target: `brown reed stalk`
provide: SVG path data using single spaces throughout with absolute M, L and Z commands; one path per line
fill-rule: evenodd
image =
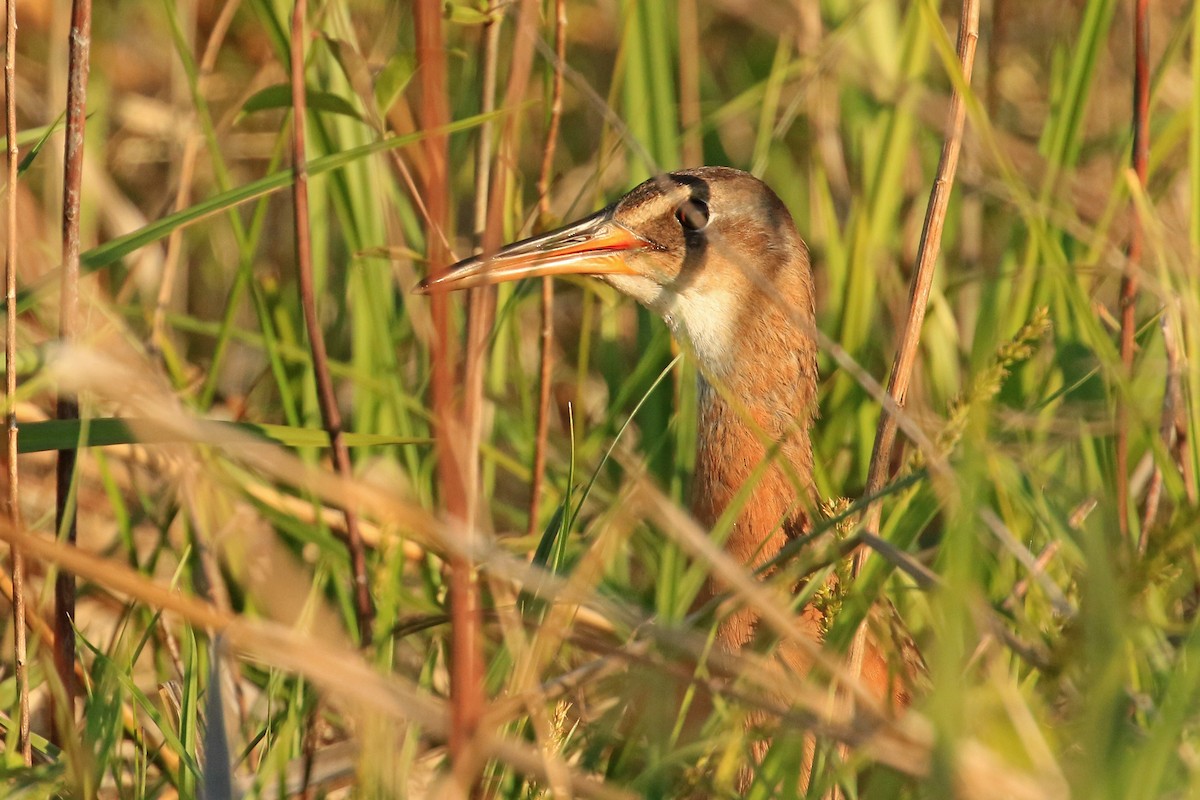
M 1149 150 L 1149 85 L 1150 81 L 1148 0 L 1136 0 L 1134 35 L 1133 140 L 1131 163 L 1141 188 L 1146 186 Z M 1131 226 L 1126 260 L 1120 288 L 1120 353 L 1125 380 L 1132 380 L 1135 343 L 1135 316 L 1144 239 L 1144 234 L 1135 203 L 1130 204 Z M 1123 395 L 1118 398 L 1115 442 L 1117 509 L 1119 528 L 1123 536 L 1129 536 L 1129 434 L 1130 416 L 1127 399 Z
M 329 435 L 335 470 L 348 482 L 352 476 L 352 466 L 343 435 L 343 425 L 329 368 L 327 353 L 316 308 L 314 281 L 312 273 L 305 132 L 306 108 L 304 73 L 304 52 L 306 0 L 296 0 L 292 21 L 291 42 L 291 85 L 293 108 L 292 144 L 294 229 L 300 298 L 311 350 L 319 404 L 325 429 Z M 362 646 L 368 647 L 372 640 L 373 609 L 367 572 L 365 550 L 359 529 L 357 512 L 347 504 L 342 510 L 346 521 L 346 540 L 352 567 L 356 617 Z
M 486 231 L 489 194 L 492 174 L 494 120 L 489 117 L 480 125 L 476 154 L 475 191 L 473 212 L 474 220 L 474 234 L 477 241 L 481 241 Z M 488 21 L 484 24 L 481 49 L 481 60 L 483 64 L 480 109 L 482 114 L 488 114 L 494 111 L 497 79 L 497 64 L 499 48 L 499 40 L 503 19 L 503 10 L 498 2 L 492 2 L 488 9 Z
M 908 317 L 903 329 L 890 375 L 887 391 L 899 411 L 904 408 L 920 341 L 920 335 L 941 241 L 949 199 L 962 143 L 966 108 L 962 93 L 956 88 L 952 94 L 946 136 L 924 219 L 916 267 L 911 283 Z M 871 457 L 865 494 L 869 496 L 881 491 L 888 477 L 888 470 L 897 430 L 897 417 L 885 408 L 881 414 Z M 964 83 L 969 86 L 978 36 L 979 12 L 977 0 L 964 0 L 961 14 L 957 48 Z M 866 511 L 863 528 L 877 534 L 882 508 L 877 502 Z M 855 553 L 854 574 L 860 574 L 867 550 L 861 549 Z
M 912 277 L 908 317 L 903 329 L 890 375 L 887 392 L 899 411 L 903 411 L 919 346 L 921 331 L 940 247 L 947 209 L 962 143 L 965 124 L 966 106 L 962 91 L 955 87 L 952 94 L 945 139 L 925 215 L 919 247 L 916 269 Z M 887 480 L 897 429 L 897 417 L 885 407 L 881 412 L 869 467 L 865 495 L 879 494 Z M 957 50 L 964 86 L 969 87 L 973 68 L 979 28 L 979 0 L 963 0 L 957 39 Z M 854 678 L 860 675 L 865 651 L 867 626 L 863 623 L 856 633 L 849 650 L 849 671 Z M 877 535 L 882 512 L 881 503 L 873 503 L 864 514 L 863 530 Z M 854 554 L 852 576 L 860 575 L 869 552 L 867 548 L 860 547 Z
M 467 428 L 467 457 L 464 464 L 469 473 L 463 477 L 467 495 L 466 518 L 474 524 L 482 521 L 478 511 L 479 489 L 479 445 L 482 439 L 484 361 L 487 341 L 494 315 L 496 291 L 491 286 L 468 291 L 463 413 Z M 483 248 L 496 245 L 489 240 L 496 238 L 489 223 L 489 203 L 493 179 L 494 141 L 494 121 L 488 118 L 480 127 L 476 162 L 474 216 L 474 231 L 477 245 Z M 502 8 L 494 4 L 483 33 L 481 59 L 484 65 L 481 92 L 481 112 L 488 113 L 495 110 L 499 43 L 504 16 Z
M 69 31 L 69 54 L 65 133 L 62 229 L 62 275 L 60 291 L 60 340 L 68 345 L 77 337 L 80 258 L 80 213 L 86 116 L 86 98 L 90 57 L 91 31 L 91 0 L 74 0 Z M 54 718 L 69 727 L 74 718 L 74 700 L 76 695 L 74 622 L 76 605 L 76 587 L 74 575 L 64 569 L 57 575 L 55 587 L 55 637 L 54 660 L 64 691 L 65 708 Z M 78 453 L 74 448 L 59 450 L 56 467 L 56 528 L 60 537 L 73 546 L 77 539 L 76 511 L 72 488 Z M 56 405 L 56 417 L 61 420 L 78 420 L 79 412 L 77 396 L 68 392 L 59 392 Z M 55 725 L 55 741 L 61 745 L 71 732 Z
M 679 0 L 677 13 L 679 36 L 679 104 L 681 135 L 681 153 L 685 168 L 703 165 L 703 144 L 701 131 L 700 82 L 699 70 L 700 60 L 700 41 L 697 2 L 693 0 Z
M 548 434 L 553 366 L 554 302 L 553 277 L 546 276 L 542 278 L 541 295 L 541 316 L 538 411 L 533 470 L 529 505 L 527 534 L 534 537 L 539 531 L 539 514 L 545 468 Z M 567 20 L 565 0 L 555 0 L 555 57 L 553 65 L 552 97 L 543 158 L 537 185 L 540 225 L 544 229 L 550 227 L 550 186 L 557 140 L 561 123 L 564 75 L 566 31 Z
M 6 4 L 5 62 L 4 67 L 8 191 L 6 199 L 7 238 L 5 252 L 6 274 L 6 333 L 5 337 L 6 377 L 5 389 L 6 471 L 8 483 L 6 495 L 7 515 L 14 528 L 20 525 L 20 506 L 18 452 L 18 428 L 15 409 L 17 380 L 16 355 L 17 318 L 16 277 L 18 251 L 17 244 L 17 188 L 19 157 L 16 116 L 16 1 L 10 0 Z M 31 766 L 30 718 L 25 595 L 24 587 L 25 573 L 24 557 L 19 548 L 11 547 L 12 578 L 12 602 L 14 630 L 14 669 L 18 698 L 18 749 L 26 766 Z
M 452 553 L 448 559 L 449 600 L 451 620 L 450 670 L 450 717 L 449 745 L 451 760 L 461 777 L 476 772 L 475 757 L 469 750 L 484 710 L 485 698 L 483 679 L 482 620 L 479 582 L 474 565 L 464 550 Z M 449 228 L 448 140 L 445 134 L 436 132 L 449 121 L 444 44 L 442 28 L 442 4 L 437 0 L 415 0 L 413 7 L 419 96 L 419 125 L 429 132 L 423 141 L 425 183 L 422 193 L 434 232 Z M 457 356 L 449 318 L 450 296 L 444 293 L 429 296 L 433 326 L 431 394 L 441 502 L 449 519 L 468 524 L 464 463 L 469 454 L 463 446 L 461 421 L 455 407 L 454 392 Z M 449 248 L 441 236 L 429 236 L 426 243 L 431 276 L 439 274 L 448 266 Z
M 908 317 L 903 329 L 890 375 L 887 391 L 899 411 L 904 408 L 920 341 L 920 335 L 941 241 L 947 207 L 962 144 L 966 107 L 962 93 L 956 88 L 952 94 L 946 136 L 925 216 L 918 253 L 917 266 L 912 279 Z M 877 494 L 885 485 L 897 430 L 896 415 L 885 408 L 881 413 L 871 458 L 865 495 Z M 964 83 L 969 86 L 978 36 L 979 12 L 977 0 L 964 0 L 958 35 L 957 49 Z M 863 529 L 877 534 L 882 508 L 877 502 L 866 511 Z M 859 574 L 868 552 L 861 549 L 855 553 L 854 574 Z
M 465 498 L 465 520 L 471 528 L 477 524 L 476 511 L 479 488 L 477 461 L 481 437 L 483 374 L 487 341 L 494 317 L 496 292 L 494 286 L 472 289 L 467 297 L 468 314 L 464 363 L 465 368 L 462 419 L 464 430 L 461 464 Z M 495 251 L 502 243 L 504 209 L 512 179 L 511 166 L 517 159 L 520 115 L 512 112 L 505 117 L 491 171 L 486 217 L 481 244 L 485 252 Z M 525 93 L 531 73 L 538 15 L 535 0 L 521 0 L 515 11 L 515 30 L 507 83 L 502 108 L 517 109 Z M 461 787 L 475 786 L 479 766 L 473 754 L 480 750 L 474 739 L 478 724 L 477 718 L 471 726 L 454 765 L 455 777 Z M 482 654 L 479 648 L 482 619 L 477 567 L 470 565 L 473 641 L 477 651 L 478 686 L 473 687 L 481 708 L 486 700 L 482 683 Z

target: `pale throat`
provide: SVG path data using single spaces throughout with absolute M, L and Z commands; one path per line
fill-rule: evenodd
M 692 508 L 701 522 L 712 526 L 745 482 L 755 481 L 750 501 L 739 520 L 731 547 L 756 560 L 751 554 L 765 537 L 780 535 L 780 522 L 796 518 L 801 511 L 800 497 L 811 483 L 812 458 L 809 431 L 812 422 L 816 372 L 812 343 L 781 310 L 768 299 L 752 310 L 733 300 L 733 292 L 717 290 L 693 297 L 679 295 L 665 316 L 674 333 L 694 352 L 699 368 L 699 435 Z M 737 320 L 730 311 L 735 309 L 742 312 Z
M 701 372 L 711 380 L 725 380 L 734 370 L 738 362 L 739 345 L 734 317 L 739 307 L 733 292 L 726 289 L 700 289 L 692 288 L 681 293 L 665 291 L 659 301 L 663 318 L 675 337 L 691 349 L 697 359 Z

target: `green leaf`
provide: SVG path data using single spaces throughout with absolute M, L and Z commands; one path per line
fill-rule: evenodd
M 288 109 L 292 108 L 292 90 L 289 84 L 284 83 L 270 86 L 255 93 L 244 103 L 238 117 L 239 121 L 250 114 L 267 110 Z M 344 115 L 362 121 L 362 116 L 348 100 L 334 94 L 306 87 L 305 94 L 308 109 Z
M 17 137 L 18 146 L 24 146 L 34 142 L 40 142 L 45 140 L 51 135 L 62 128 L 64 114 L 60 114 L 53 124 L 29 128 L 18 132 Z M 7 150 L 8 136 L 0 136 L 0 150 Z
M 453 24 L 464 25 L 476 25 L 487 24 L 493 18 L 488 13 L 478 8 L 467 5 L 450 2 L 445 2 L 445 18 Z
M 58 117 L 52 125 L 46 126 L 42 129 L 41 135 L 30 150 L 18 165 L 17 173 L 19 177 L 26 172 L 40 152 L 42 148 L 52 135 L 61 128 L 65 115 L 65 110 Z M 21 136 L 18 134 L 18 143 L 21 143 Z
M 364 104 L 373 100 L 373 82 L 369 65 L 353 44 L 330 36 L 322 36 L 323 40 L 328 47 L 331 54 L 347 79 L 353 92 Z M 374 127 L 378 116 L 376 109 L 366 109 Z
M 394 103 L 407 86 L 415 72 L 411 55 L 403 53 L 397 53 L 388 59 L 380 72 L 375 76 L 374 92 L 376 103 L 381 113 L 385 113 Z

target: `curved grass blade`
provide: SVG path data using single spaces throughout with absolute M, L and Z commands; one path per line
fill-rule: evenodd
M 277 84 L 261 90 L 250 97 L 244 104 L 238 116 L 238 121 L 253 113 L 266 110 L 290 109 L 292 105 L 291 88 L 288 84 Z M 349 117 L 362 122 L 362 116 L 354 106 L 344 98 L 335 94 L 307 87 L 305 91 L 306 101 L 312 111 L 323 111 Z
M 174 230 L 257 198 L 290 186 L 294 175 L 289 168 L 215 196 L 174 214 L 159 219 L 133 232 L 109 241 L 82 254 L 81 265 L 88 273 L 111 265 L 140 248 L 167 237 Z M 401 136 L 391 137 L 313 160 L 308 165 L 309 176 L 314 176 L 343 167 L 367 156 L 416 143 L 430 135 L 455 133 L 473 128 L 488 120 L 513 111 L 506 109 L 484 114 L 475 115 L 439 128 Z
M 36 138 L 36 142 L 30 150 L 18 165 L 17 174 L 19 178 L 24 175 L 51 136 L 61 129 L 65 116 L 65 110 L 59 116 L 53 124 L 18 135 L 18 146 L 26 140 Z M 5 145 L 7 145 L 7 137 L 5 137 Z M 37 135 L 40 129 L 40 136 Z
M 49 420 L 21 424 L 18 451 L 23 454 L 68 448 L 160 443 L 213 443 L 209 437 L 202 442 L 187 439 L 150 419 L 110 418 L 82 420 Z M 323 430 L 269 424 L 216 422 L 211 424 L 229 429 L 231 443 L 247 433 L 261 438 L 265 442 L 293 448 L 308 447 L 329 447 L 329 437 Z M 348 446 L 401 446 L 428 445 L 433 440 L 422 437 L 408 437 L 363 433 L 345 433 Z M 86 441 L 81 441 L 84 422 L 87 424 Z

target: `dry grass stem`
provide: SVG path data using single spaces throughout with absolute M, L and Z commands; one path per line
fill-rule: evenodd
M 1131 163 L 1141 189 L 1145 189 L 1148 175 L 1150 142 L 1150 59 L 1149 0 L 1136 0 L 1134 15 L 1133 141 Z M 1135 353 L 1136 306 L 1138 297 L 1144 242 L 1142 222 L 1135 203 L 1130 203 L 1130 231 L 1127 255 L 1120 288 L 1120 354 L 1126 379 L 1132 381 Z M 1117 514 L 1122 533 L 1128 536 L 1130 521 L 1129 447 L 1130 423 L 1128 401 L 1123 399 L 1117 405 L 1115 454 Z M 1160 467 L 1156 459 L 1152 484 L 1161 480 Z M 1144 550 L 1147 533 L 1143 528 L 1139 535 L 1139 548 Z M 1157 506 L 1157 497 L 1148 497 L 1148 506 L 1151 499 Z
M 59 339 L 68 344 L 75 340 L 78 326 L 79 284 L 81 244 L 80 230 L 87 89 L 90 66 L 91 27 L 91 0 L 73 0 L 70 27 L 66 125 L 65 134 L 62 228 L 62 276 L 60 284 Z M 74 576 L 66 571 L 57 576 L 55 588 L 55 663 L 62 686 L 65 706 L 55 717 L 62 722 L 72 721 L 75 715 L 74 703 L 77 689 L 75 678 L 75 636 L 76 588 Z M 63 449 L 58 452 L 56 471 L 56 529 L 60 538 L 72 545 L 77 540 L 77 523 L 73 492 L 77 454 L 75 449 Z M 56 417 L 61 420 L 79 419 L 78 397 L 60 392 L 56 407 Z M 60 745 L 72 734 L 69 730 L 57 730 L 57 740 Z
M 315 682 L 330 696 L 356 714 L 367 716 L 382 714 L 397 720 L 416 723 L 442 740 L 452 735 L 446 706 L 400 678 L 388 679 L 379 675 L 360 655 L 273 623 L 248 620 L 162 586 L 123 565 L 87 553 L 69 545 L 36 537 L 5 522 L 0 530 L 0 539 L 24 549 L 31 557 L 60 566 L 78 576 L 223 636 L 228 644 L 245 658 L 303 674 Z M 484 754 L 511 762 L 519 769 L 538 775 L 545 774 L 542 757 L 525 743 L 486 736 L 478 742 Z M 594 777 L 572 771 L 567 774 L 572 791 L 584 797 L 625 798 L 631 795 L 606 787 Z
M 0 667 L 9 745 L 0 796 L 116 795 L 175 800 L 214 794 L 482 798 L 783 797 L 1150 798 L 1189 795 L 1200 758 L 1197 500 L 1200 495 L 1200 274 L 1200 17 L 1188 5 L 1088 0 L 1070 4 L 798 2 L 571 3 L 567 0 L 421 0 L 399 4 L 179 0 L 148 11 L 125 4 L 69 35 L 88 3 L 17 0 L 8 6 L 5 59 L 6 507 L 0 514 L 1 604 L 12 601 Z M 677 204 L 623 204 L 609 238 L 567 240 L 544 280 L 450 296 L 412 290 L 456 262 L 608 207 L 646 178 L 678 191 L 677 166 L 743 168 L 767 184 L 710 182 L 703 228 Z M 50 597 L 75 584 L 73 612 Z
M 16 60 L 17 24 L 16 3 L 11 0 L 6 4 L 4 80 L 5 95 L 7 187 L 5 202 L 7 238 L 5 248 L 6 321 L 5 330 L 5 433 L 6 439 L 5 462 L 7 483 L 5 499 L 6 513 L 13 528 L 21 525 L 18 454 L 18 429 L 16 411 L 17 371 L 17 257 L 17 190 L 19 150 L 17 141 L 16 102 Z M 31 764 L 29 685 L 27 657 L 25 567 L 20 548 L 11 549 L 11 590 L 9 594 L 13 611 L 14 673 L 17 691 L 17 748 L 26 766 Z
M 966 105 L 962 91 L 956 87 L 953 93 L 945 140 L 925 214 L 916 266 L 911 282 L 908 315 L 897 345 L 897 353 L 889 375 L 888 394 L 901 409 L 905 406 L 911 377 L 917 356 L 951 191 L 961 148 L 966 115 Z M 896 416 L 885 408 L 881 413 L 869 465 L 866 492 L 872 494 L 881 491 L 888 478 L 897 427 Z M 979 27 L 979 3 L 975 0 L 964 0 L 961 8 L 957 49 L 964 87 L 970 86 Z M 848 670 L 854 676 L 861 674 L 867 643 L 867 627 L 861 624 L 851 644 L 848 656 Z M 870 533 L 878 533 L 883 506 L 875 504 L 864 512 L 863 528 Z M 851 575 L 857 577 L 861 572 L 869 551 L 864 548 L 855 552 Z M 840 790 L 835 788 L 832 797 L 840 797 Z
M 451 757 L 460 788 L 465 791 L 475 784 L 480 766 L 473 745 L 486 702 L 481 628 L 482 622 L 479 576 L 475 563 L 459 554 L 448 561 L 451 624 L 450 667 L 451 717 L 449 737 Z M 450 299 L 435 294 L 430 301 L 434 332 L 432 355 L 432 404 L 435 422 L 438 479 L 441 503 L 450 519 L 469 523 L 470 492 L 465 482 L 473 469 L 467 464 L 474 456 L 464 445 L 467 433 L 454 398 L 458 360 L 449 315 Z M 420 84 L 420 121 L 425 130 L 436 130 L 449 121 L 441 4 L 432 0 L 417 0 L 413 7 L 416 42 L 417 72 Z M 435 229 L 446 229 L 449 217 L 448 178 L 448 139 L 443 135 L 429 135 L 424 142 L 425 184 L 423 195 Z M 439 274 L 449 264 L 449 252 L 436 238 L 426 244 L 431 276 Z
M 469 292 L 466 301 L 468 314 L 464 355 L 465 370 L 462 414 L 466 431 L 465 452 L 469 454 L 463 461 L 464 474 L 462 479 L 466 490 L 465 518 L 475 524 L 480 524 L 479 504 L 480 498 L 478 450 L 483 435 L 484 413 L 483 379 L 488 337 L 494 320 L 496 292 L 494 288 L 483 287 Z M 476 156 L 474 227 L 480 248 L 496 247 L 498 222 L 491 213 L 492 184 L 507 185 L 508 171 L 498 167 L 512 155 L 508 138 L 500 143 L 500 158 L 493 158 L 494 122 L 489 119 L 480 128 Z M 481 109 L 484 114 L 495 110 L 497 77 L 497 63 L 503 14 L 493 12 L 484 27 L 481 48 L 483 71 Z
M 329 436 L 335 470 L 348 481 L 353 472 L 348 449 L 343 438 L 343 423 L 329 367 L 323 331 L 317 311 L 313 272 L 308 197 L 308 181 L 305 130 L 307 115 L 305 74 L 306 0 L 296 0 L 293 13 L 291 35 L 291 92 L 293 112 L 292 138 L 294 223 L 298 282 L 320 407 L 325 429 Z M 366 648 L 371 643 L 374 612 L 362 538 L 358 528 L 357 513 L 352 506 L 345 506 L 346 540 L 351 559 L 356 613 L 361 644 Z
M 956 89 L 953 95 L 944 145 L 928 203 L 918 251 L 917 266 L 912 279 L 908 315 L 897 346 L 897 354 L 890 373 L 887 393 L 900 408 L 904 407 L 920 343 L 920 337 L 940 247 L 942 232 L 961 147 L 966 114 L 966 104 L 961 92 Z M 886 482 L 897 429 L 896 415 L 885 409 L 881 415 L 872 452 L 866 490 L 869 495 L 878 492 Z M 958 40 L 958 52 L 964 85 L 969 86 L 978 36 L 979 12 L 978 2 L 966 0 L 962 7 Z M 877 532 L 882 509 L 877 504 L 866 512 L 864 526 L 868 531 Z M 861 571 L 865 550 L 856 555 L 855 574 Z
M 554 284 L 552 276 L 544 276 L 541 283 L 541 319 L 537 422 L 534 445 L 534 461 L 530 489 L 527 534 L 534 537 L 540 529 L 540 509 L 547 451 L 554 358 Z M 550 187 L 563 108 L 563 74 L 566 61 L 566 34 L 567 18 L 565 0 L 554 0 L 555 16 L 554 39 L 555 43 L 550 112 L 546 133 L 546 143 L 537 184 L 539 203 L 539 228 L 546 229 L 550 224 Z

